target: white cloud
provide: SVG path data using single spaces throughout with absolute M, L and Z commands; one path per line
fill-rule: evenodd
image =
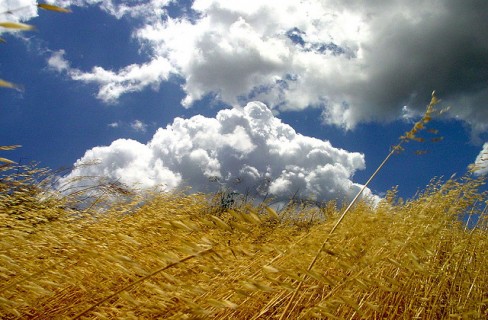
M 181 181 L 181 177 L 165 167 L 160 159 L 154 159 L 151 150 L 145 145 L 133 140 L 125 139 L 118 139 L 109 146 L 92 148 L 86 152 L 82 159 L 78 160 L 75 165 L 75 169 L 65 178 L 61 180 L 60 185 L 65 184 L 72 177 L 101 177 L 119 181 L 130 186 L 150 188 L 160 185 L 165 188 L 172 189 L 178 186 Z M 96 162 L 90 165 L 83 165 L 89 162 Z
M 65 50 L 60 50 L 53 53 L 47 60 L 49 66 L 59 72 L 66 72 L 68 76 L 74 80 L 78 80 L 87 83 L 97 83 L 100 87 L 97 97 L 102 100 L 108 103 L 114 103 L 124 93 L 140 91 L 149 85 L 155 88 L 164 80 L 168 80 L 172 68 L 168 61 L 162 57 L 156 58 L 148 63 L 140 65 L 134 64 L 125 67 L 117 71 L 106 70 L 101 67 L 95 67 L 89 72 L 83 72 L 78 69 L 70 67 L 69 62 L 64 58 Z
M 132 129 L 138 132 L 146 132 L 147 128 L 147 124 L 146 124 L 139 120 L 134 120 L 130 125 Z
M 191 186 L 193 191 L 213 192 L 219 188 L 220 184 L 212 181 L 216 180 L 241 193 L 248 192 L 259 197 L 269 193 L 279 200 L 287 200 L 295 194 L 320 200 L 352 198 L 361 187 L 351 180 L 356 170 L 365 169 L 364 155 L 335 148 L 328 142 L 296 133 L 293 128 L 277 119 L 263 103 L 251 102 L 243 108 L 238 108 L 221 110 L 215 118 L 207 118 L 200 115 L 187 119 L 177 118 L 165 128 L 158 129 L 150 141 L 146 145 L 132 140 L 121 139 L 114 141 L 110 146 L 98 147 L 88 150 L 82 158 L 77 161 L 75 168 L 61 183 L 78 176 L 104 176 L 126 184 L 149 188 L 161 185 L 170 190 L 179 187 Z M 98 163 L 83 167 L 81 164 L 94 162 Z M 372 195 L 368 189 L 366 195 Z
M 412 122 L 413 124 L 414 119 L 416 119 L 422 116 L 422 114 L 413 110 L 412 110 L 407 106 L 403 106 L 402 111 L 401 118 L 406 122 Z
M 0 1 L 0 21 L 3 22 L 8 21 L 13 22 L 26 21 L 37 16 L 37 1 L 33 0 L 12 0 L 8 1 Z M 6 30 L 0 27 L 0 34 Z
M 313 106 L 323 108 L 324 122 L 352 129 L 359 122 L 394 120 L 405 116 L 403 105 L 416 114 L 423 111 L 434 88 L 447 104 L 452 104 L 451 115 L 470 124 L 475 134 L 488 130 L 488 86 L 488 6 L 488 2 L 468 0 L 429 1 L 425 0 L 371 1 L 304 0 L 299 2 L 292 0 L 275 1 L 195 0 L 180 17 L 168 17 L 165 7 L 172 1 L 158 0 L 133 3 L 117 3 L 111 0 L 64 0 L 57 3 L 77 5 L 96 5 L 117 18 L 125 17 L 138 20 L 132 34 L 154 58 L 143 65 L 131 65 L 117 71 L 107 70 L 97 65 L 90 71 L 70 70 L 69 75 L 75 80 L 97 83 L 100 87 L 98 98 L 108 102 L 114 102 L 123 94 L 150 86 L 156 86 L 167 79 L 171 72 L 185 80 L 182 87 L 186 94 L 182 103 L 186 108 L 209 94 L 231 105 L 242 104 L 253 99 L 263 101 L 273 108 L 299 110 Z M 185 4 L 173 1 L 175 5 Z
M 65 50 L 61 50 L 53 52 L 47 61 L 48 65 L 48 66 L 59 72 L 61 72 L 66 71 L 70 69 L 69 62 L 64 58 Z
M 135 120 L 129 123 L 125 123 L 121 121 L 118 121 L 110 123 L 107 126 L 111 128 L 129 128 L 137 132 L 146 132 L 147 130 L 148 125 L 140 120 Z
M 51 2 L 63 7 L 68 7 L 72 6 L 83 7 L 96 5 L 108 13 L 119 19 L 125 16 L 136 18 L 143 17 L 149 18 L 150 17 L 160 17 L 166 13 L 165 7 L 176 0 L 155 0 L 133 1 L 98 0 L 52 0 Z
M 474 163 L 475 173 L 477 175 L 487 175 L 488 173 L 488 142 L 485 142 L 481 151 L 477 157 Z

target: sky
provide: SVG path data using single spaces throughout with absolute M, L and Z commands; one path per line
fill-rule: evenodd
M 23 145 L 18 149 L 0 155 L 23 164 L 35 161 L 51 169 L 69 168 L 62 183 L 79 176 L 100 176 L 132 186 L 170 190 L 189 187 L 194 192 L 213 192 L 223 187 L 258 197 L 271 196 L 279 201 L 298 196 L 321 201 L 351 199 L 364 184 L 403 134 L 421 117 L 434 89 L 441 102 L 438 107 L 450 109 L 429 123 L 424 143 L 408 142 L 403 152 L 392 157 L 364 192 L 376 200 L 397 185 L 399 197 L 411 198 L 435 177 L 462 176 L 474 162 L 477 176 L 488 174 L 488 13 L 488 2 L 483 0 L 406 0 L 384 1 L 324 0 L 320 1 L 158 0 L 59 0 L 48 2 L 72 10 L 67 14 L 38 9 L 34 0 L 5 0 L 0 2 L 0 21 L 24 22 L 35 26 L 35 31 L 11 32 L 0 28 L 0 35 L 6 42 L 0 44 L 0 78 L 21 85 L 20 91 L 0 87 L 0 145 Z

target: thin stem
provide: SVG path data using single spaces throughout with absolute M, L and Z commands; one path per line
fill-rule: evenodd
M 391 151 L 385 158 L 375 171 L 356 195 L 337 221 L 331 229 L 327 236 L 320 247 L 312 260 L 306 270 L 309 271 L 313 268 L 320 254 L 323 250 L 330 237 L 341 223 L 346 215 L 358 199 L 363 192 L 378 173 L 395 152 L 396 152 L 404 141 L 405 140 L 401 140 Z M 284 319 L 296 296 L 307 276 L 306 273 L 299 282 L 293 293 L 280 318 L 280 320 Z
M 334 225 L 328 234 L 306 270 L 307 272 L 311 270 L 317 261 L 320 254 L 324 248 L 330 237 L 341 223 L 346 215 L 370 183 L 395 152 L 402 150 L 401 146 L 405 141 L 414 140 L 421 141 L 421 139 L 415 136 L 417 132 L 424 128 L 424 124 L 427 123 L 431 120 L 431 114 L 435 111 L 434 106 L 439 102 L 435 95 L 435 91 L 434 91 L 430 102 L 425 113 L 421 119 L 415 123 L 412 129 L 403 136 L 400 137 L 400 141 L 389 153 L 363 186 L 348 206 Z M 307 274 L 304 274 L 299 282 L 279 319 L 284 319 L 293 302 L 307 277 Z
M 146 280 L 163 271 L 184 262 L 203 254 L 213 251 L 213 248 L 207 248 L 209 249 L 202 250 L 196 253 L 187 256 L 175 262 L 169 264 L 141 278 L 136 281 L 132 282 L 110 295 L 99 301 L 75 316 L 72 320 L 78 319 L 98 306 L 130 288 L 141 282 Z

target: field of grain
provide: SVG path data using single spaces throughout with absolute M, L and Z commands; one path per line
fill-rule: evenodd
M 101 179 L 83 188 L 67 185 L 54 187 L 60 174 L 31 165 L 18 166 L 6 158 L 0 158 L 0 253 L 0 318 L 5 319 L 488 319 L 488 221 L 487 216 L 488 198 L 484 179 L 469 172 L 461 178 L 447 180 L 433 179 L 423 192 L 406 201 L 397 197 L 395 189 L 389 191 L 380 203 L 371 203 L 357 195 L 354 200 L 341 206 L 334 201 L 323 203 L 293 199 L 276 211 L 268 201 L 244 197 L 225 189 L 216 194 L 194 194 L 184 190 L 169 192 L 137 191 L 128 186 Z M 425 114 L 400 140 L 364 186 L 368 184 L 395 153 L 400 152 L 407 141 L 423 141 L 418 135 L 430 120 L 438 101 L 434 94 Z M 0 150 L 9 151 L 17 146 L 2 146 Z
M 0 319 L 351 319 L 486 319 L 488 315 L 488 246 L 485 193 L 478 191 L 483 180 L 466 177 L 445 181 L 433 180 L 423 193 L 408 201 L 399 201 L 392 190 L 376 208 L 358 201 L 337 226 L 338 219 L 345 210 L 332 202 L 322 206 L 293 201 L 277 212 L 263 203 L 236 201 L 230 206 L 223 206 L 220 195 L 190 194 L 179 192 L 127 196 L 125 191 L 112 185 L 112 193 L 122 195 L 117 202 L 113 196 L 109 206 L 99 198 L 88 199 L 93 204 L 81 210 L 71 209 L 75 200 L 46 193 L 40 185 L 48 180 L 38 179 L 51 173 L 32 167 L 17 168 L 6 164 L 2 167 L 0 215 Z

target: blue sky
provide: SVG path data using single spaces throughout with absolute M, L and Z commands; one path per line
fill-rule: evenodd
M 165 190 L 189 185 L 196 191 L 211 191 L 219 185 L 208 181 L 216 178 L 241 192 L 270 193 L 281 199 L 296 193 L 321 199 L 352 197 L 402 135 L 422 113 L 434 88 L 442 101 L 441 106 L 451 106 L 450 111 L 430 124 L 444 139 L 438 143 L 408 143 L 405 151 L 392 159 L 370 186 L 370 194 L 381 195 L 397 184 L 401 197 L 411 197 L 434 177 L 465 174 L 468 165 L 478 161 L 480 175 L 487 172 L 483 153 L 488 151 L 488 40 L 488 3 L 481 1 L 396 1 L 381 5 L 352 1 L 221 1 L 217 0 L 185 1 L 156 0 L 148 1 L 72 0 L 52 2 L 72 9 L 71 15 L 36 10 L 33 0 L 13 0 L 0 3 L 0 12 L 27 7 L 12 14 L 0 14 L 0 21 L 22 21 L 36 26 L 36 31 L 0 35 L 7 41 L 0 46 L 0 78 L 24 86 L 22 91 L 0 88 L 0 145 L 20 144 L 23 148 L 0 155 L 22 163 L 36 161 L 53 169 L 78 165 L 67 178 L 79 175 L 98 175 L 142 187 L 162 185 Z M 79 164 L 95 160 L 99 163 L 85 168 Z M 427 150 L 427 154 L 416 155 L 415 150 Z

